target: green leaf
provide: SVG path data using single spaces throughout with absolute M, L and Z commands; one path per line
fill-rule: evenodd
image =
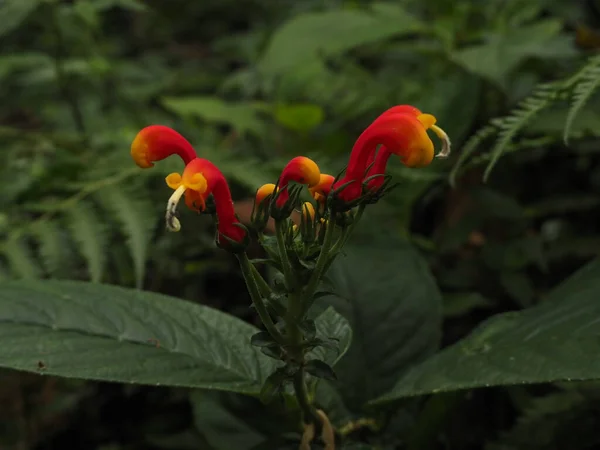
M 473 292 L 471 293 L 466 293 L 446 295 L 444 297 L 444 316 L 452 318 L 455 317 L 459 317 L 475 309 L 490 309 L 495 305 L 492 301 L 478 293 Z
M 296 104 L 288 105 L 280 104 L 275 107 L 274 116 L 278 123 L 291 130 L 299 132 L 305 133 L 310 131 L 322 123 L 324 119 L 324 112 L 322 106 L 311 104 Z
M 199 118 L 211 122 L 228 124 L 235 128 L 241 132 L 249 132 L 259 135 L 263 133 L 264 129 L 264 122 L 259 118 L 258 113 L 264 109 L 259 104 L 245 103 L 228 103 L 216 97 L 187 97 L 183 98 L 173 97 L 166 97 L 161 100 L 165 107 L 184 117 Z
M 305 368 L 307 372 L 315 377 L 333 381 L 337 380 L 337 376 L 333 369 L 327 364 L 322 361 L 318 360 L 311 360 L 306 363 Z
M 5 0 L 0 6 L 0 37 L 12 31 L 21 25 L 22 22 L 26 20 L 29 15 L 42 3 L 42 0 Z
M 288 376 L 285 368 L 279 368 L 269 376 L 263 385 L 259 394 L 260 401 L 266 404 L 271 402 L 281 390 L 285 381 L 287 380 Z
M 336 366 L 339 382 L 338 387 L 349 408 L 354 411 L 359 411 L 365 402 L 382 394 L 393 386 L 399 375 L 437 349 L 440 340 L 442 311 L 440 294 L 424 261 L 408 244 L 397 239 L 390 239 L 383 242 L 370 241 L 366 245 L 347 247 L 347 256 L 339 256 L 327 274 L 337 295 L 318 299 L 316 304 L 330 304 L 348 319 L 353 331 L 353 342 L 347 354 Z
M 550 293 L 547 299 L 537 306 L 520 312 L 513 312 L 497 315 L 481 325 L 466 338 L 442 351 L 400 378 L 392 390 L 376 400 L 375 403 L 387 402 L 410 396 L 488 386 L 540 383 L 561 381 L 600 379 L 600 365 L 594 357 L 600 350 L 597 322 L 600 315 L 600 304 L 596 301 L 600 288 L 600 260 L 594 260 Z
M 423 25 L 416 19 L 399 6 L 381 2 L 375 2 L 370 9 L 351 9 L 299 14 L 283 25 L 275 32 L 260 62 L 259 68 L 267 74 L 284 73 L 297 66 L 310 63 L 316 59 L 342 53 L 358 46 L 369 44 L 395 37 L 410 34 L 423 29 Z
M 457 52 L 453 55 L 453 59 L 471 72 L 482 76 L 504 87 L 511 72 L 529 57 L 542 58 L 554 58 L 572 55 L 573 51 L 569 47 L 570 39 L 560 35 L 563 24 L 558 19 L 546 19 L 530 25 L 517 28 L 507 28 L 500 32 L 496 31 L 489 34 L 485 43 L 468 47 Z M 557 51 L 548 51 L 549 47 Z
M 103 275 L 105 269 L 107 241 L 105 229 L 94 208 L 85 202 L 80 202 L 69 210 L 67 214 L 67 220 L 73 236 L 80 250 L 86 261 L 91 280 L 95 282 L 99 282 Z
M 45 366 L 44 373 L 57 376 L 129 383 L 190 387 L 221 390 L 257 395 L 265 379 L 276 367 L 249 344 L 251 335 L 257 332 L 256 328 L 234 317 L 211 308 L 162 295 L 106 285 L 68 281 L 4 282 L 0 284 L 0 341 L 12 343 L 0 347 L 0 367 L 36 372 L 40 362 Z
M 306 355 L 307 359 L 315 359 L 322 360 L 333 366 L 344 356 L 350 347 L 353 334 L 348 320 L 333 308 L 329 307 L 315 319 L 315 323 L 318 337 L 325 339 L 335 339 L 338 344 L 337 349 L 335 350 L 321 346 L 315 348 Z
M 141 287 L 144 279 L 145 267 L 149 245 L 152 237 L 152 232 L 155 228 L 157 223 L 162 217 L 156 215 L 151 203 L 146 199 L 137 198 L 133 195 L 129 195 L 121 189 L 115 186 L 110 186 L 99 191 L 97 196 L 102 202 L 105 208 L 114 214 L 115 219 L 121 224 L 122 233 L 127 237 L 126 242 L 130 252 L 133 262 L 137 288 Z
M 192 392 L 190 398 L 193 408 L 195 425 L 214 450 L 250 450 L 271 438 L 276 437 L 287 431 L 294 431 L 298 423 L 286 423 L 289 419 L 297 417 L 284 409 L 283 405 L 276 401 L 271 402 L 267 407 L 257 399 L 245 396 L 218 392 L 209 392 L 196 390 Z M 273 449 L 282 447 L 274 445 L 268 448 Z
M 94 0 L 95 4 L 94 6 L 99 10 L 103 10 L 108 9 L 112 7 L 119 7 L 126 10 L 134 11 L 139 12 L 144 12 L 149 8 L 139 0 Z

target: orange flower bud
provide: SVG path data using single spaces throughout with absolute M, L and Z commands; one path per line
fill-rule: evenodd
M 314 199 L 322 203 L 325 201 L 331 190 L 335 179 L 332 175 L 326 174 L 321 174 L 320 177 L 319 183 L 311 188 L 309 190 Z
M 272 195 L 275 190 L 276 186 L 276 185 L 272 183 L 267 183 L 269 184 L 265 184 L 258 189 L 256 193 L 255 199 L 255 203 L 256 205 L 260 205 L 267 196 Z

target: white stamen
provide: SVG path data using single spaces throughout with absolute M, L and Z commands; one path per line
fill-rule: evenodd
M 172 196 L 168 200 L 165 219 L 166 219 L 166 226 L 169 231 L 176 232 L 180 231 L 181 227 L 180 221 L 177 217 L 177 213 L 176 209 L 178 204 L 186 189 L 185 185 L 181 185 L 173 192 Z
M 430 128 L 442 141 L 442 148 L 439 153 L 435 155 L 436 157 L 445 158 L 449 156 L 451 151 L 451 142 L 449 137 L 441 128 L 436 125 L 432 125 Z

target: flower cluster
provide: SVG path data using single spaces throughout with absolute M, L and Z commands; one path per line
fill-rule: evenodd
M 388 109 L 371 123 L 359 137 L 353 146 L 348 164 L 342 176 L 338 177 L 321 173 L 315 161 L 303 156 L 295 157 L 285 166 L 276 184 L 265 184 L 256 191 L 253 224 L 260 232 L 272 216 L 276 221 L 286 219 L 296 209 L 302 209 L 304 218 L 322 217 L 327 209 L 342 213 L 360 205 L 376 202 L 389 186 L 389 177 L 385 174 L 390 155 L 397 155 L 406 167 L 423 167 L 429 165 L 434 157 L 434 145 L 426 131 L 430 130 L 442 140 L 442 150 L 435 156 L 444 157 L 450 153 L 450 142 L 446 133 L 436 125 L 436 118 L 409 105 L 400 105 Z M 206 201 L 211 194 L 214 200 L 217 225 L 217 242 L 221 247 L 235 250 L 244 248 L 248 240 L 248 231 L 239 221 L 234 211 L 230 190 L 223 174 L 213 163 L 198 156 L 189 142 L 177 132 L 165 126 L 153 125 L 142 129 L 132 143 L 131 154 L 136 164 L 142 168 L 150 168 L 154 163 L 174 154 L 178 155 L 186 165 L 182 174 L 172 173 L 166 177 L 166 183 L 174 191 L 167 205 L 166 217 L 167 227 L 174 232 L 181 228 L 176 212 L 176 207 L 182 196 L 188 208 L 201 212 L 206 211 Z M 317 209 L 317 215 L 312 203 L 299 201 L 304 187 L 307 187 Z

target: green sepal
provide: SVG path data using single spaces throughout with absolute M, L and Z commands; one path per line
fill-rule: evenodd
M 315 339 L 317 333 L 316 324 L 314 320 L 305 320 L 301 322 L 298 325 L 304 336 L 307 341 L 311 341 Z
M 333 381 L 337 380 L 337 376 L 331 366 L 323 361 L 319 360 L 311 360 L 306 363 L 304 367 L 307 373 L 315 377 Z
M 261 331 L 251 336 L 250 342 L 252 346 L 261 347 L 274 346 L 278 344 L 267 331 Z
M 283 368 L 280 368 L 268 376 L 263 385 L 259 394 L 259 398 L 263 404 L 267 404 L 272 402 L 276 397 L 280 396 L 283 390 L 284 384 L 289 378 L 287 371 Z

